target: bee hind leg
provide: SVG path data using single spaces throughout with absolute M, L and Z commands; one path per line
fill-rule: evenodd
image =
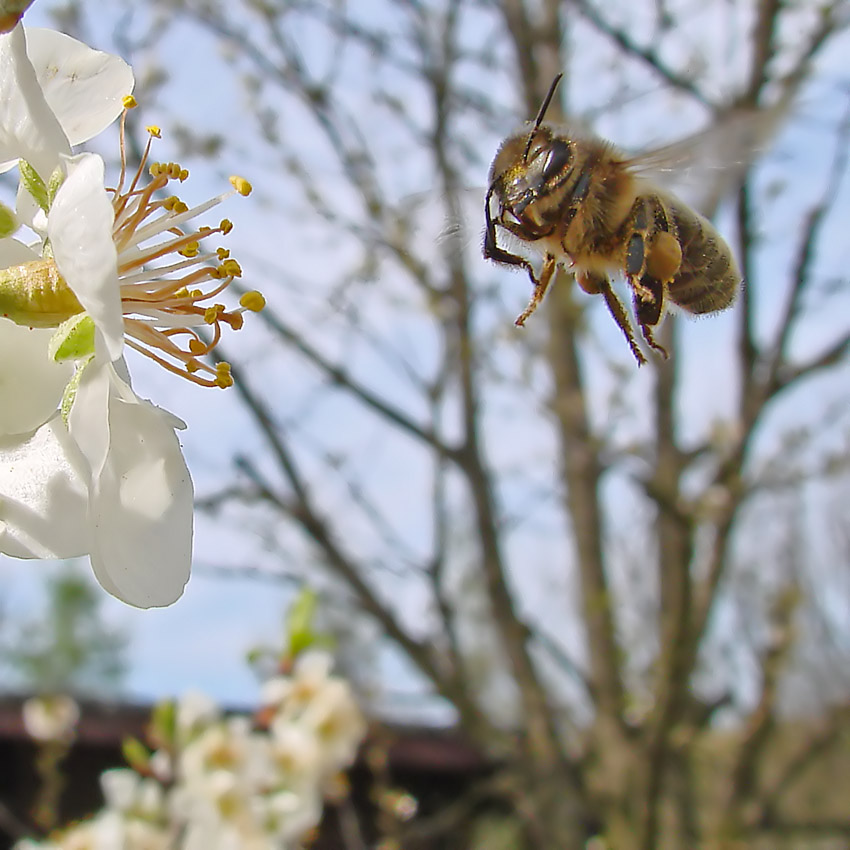
M 654 339 L 653 330 L 663 315 L 666 286 L 673 280 L 680 268 L 682 260 L 682 250 L 676 226 L 670 211 L 661 199 L 655 196 L 647 196 L 636 200 L 627 227 L 628 238 L 624 260 L 624 270 L 633 294 L 633 304 L 637 322 L 648 345 L 666 358 L 669 352 Z
M 515 321 L 515 325 L 520 327 L 524 326 L 525 322 L 535 311 L 544 298 L 553 277 L 557 261 L 553 255 L 547 254 L 544 261 L 539 280 L 535 276 L 532 269 L 528 268 L 530 277 L 534 286 L 533 294 L 525 310 L 519 315 Z
M 647 363 L 646 358 L 638 346 L 625 309 L 613 290 L 607 277 L 603 275 L 593 275 L 592 277 L 585 275 L 578 283 L 585 291 L 591 291 L 590 286 L 595 292 L 602 293 L 609 311 L 615 322 L 622 331 L 639 366 Z
M 658 351 L 666 360 L 669 356 L 667 349 L 655 340 L 652 329 L 650 326 L 642 324 L 640 325 L 643 338 L 653 350 Z
M 631 283 L 634 291 L 633 300 L 634 311 L 643 336 L 651 348 L 662 354 L 665 358 L 669 357 L 667 350 L 654 339 L 653 329 L 659 322 L 663 312 L 664 302 L 664 286 L 662 282 L 648 275 L 644 275 L 639 281 Z

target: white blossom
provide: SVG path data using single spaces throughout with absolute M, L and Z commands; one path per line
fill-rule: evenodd
M 25 701 L 22 708 L 23 722 L 28 735 L 37 741 L 66 741 L 73 737 L 75 727 L 79 719 L 80 711 L 76 701 L 65 695 L 36 696 Z
M 189 575 L 192 548 L 193 486 L 176 433 L 185 423 L 134 393 L 124 359 L 125 344 L 196 384 L 224 387 L 232 384 L 227 363 L 210 366 L 201 359 L 218 341 L 222 323 L 238 329 L 245 309 L 261 309 L 263 300 L 256 292 L 243 296 L 244 306 L 229 310 L 212 300 L 242 271 L 224 250 L 202 252 L 201 241 L 232 228 L 229 221 L 197 231 L 184 226 L 234 192 L 249 193 L 250 185 L 234 177 L 234 190 L 191 209 L 174 197 L 158 201 L 156 193 L 172 180 L 185 180 L 188 173 L 175 164 L 151 165 L 151 180 L 141 180 L 148 152 L 129 188 L 106 189 L 103 161 L 93 154 L 70 156 L 70 145 L 97 132 L 116 117 L 132 87 L 132 74 L 125 64 L 58 34 L 34 33 L 30 60 L 22 27 L 0 39 L 0 95 L 7 85 L 10 107 L 0 113 L 0 159 L 32 166 L 39 175 L 24 182 L 41 212 L 28 220 L 51 250 L 45 255 L 12 239 L 0 240 L 0 315 L 12 321 L 0 321 L 0 355 L 9 352 L 0 380 L 0 552 L 23 558 L 65 558 L 88 554 L 96 577 L 108 592 L 138 607 L 167 606 L 181 596 Z M 52 199 L 43 184 L 61 168 L 65 178 Z M 196 327 L 211 329 L 213 340 L 205 343 Z

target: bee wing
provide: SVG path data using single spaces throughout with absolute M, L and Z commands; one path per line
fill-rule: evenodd
M 404 197 L 395 209 L 395 227 L 411 240 L 433 249 L 433 245 L 458 240 L 465 245 L 480 239 L 482 234 L 482 215 L 486 190 L 479 187 L 459 189 L 453 204 L 444 194 L 434 190 L 415 193 Z
M 706 217 L 712 217 L 721 201 L 733 191 L 751 164 L 770 144 L 788 110 L 789 102 L 783 101 L 768 109 L 730 109 L 709 128 L 662 147 L 637 154 L 628 160 L 629 167 L 637 173 L 670 189 Z
M 432 190 L 408 195 L 398 204 L 394 223 L 399 241 L 403 241 L 406 250 L 426 265 L 433 265 L 435 249 L 444 255 L 455 253 L 474 263 L 482 260 L 485 223 L 484 207 L 487 194 L 486 187 L 464 187 L 456 193 L 453 203 L 449 203 L 445 194 Z M 514 254 L 523 257 L 536 266 L 541 262 L 543 249 L 533 243 L 520 239 L 497 223 L 498 244 Z

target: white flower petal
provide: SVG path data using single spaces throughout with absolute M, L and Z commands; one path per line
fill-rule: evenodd
M 78 472 L 78 454 L 61 419 L 55 417 L 28 437 L 0 438 L 0 552 L 19 558 L 65 558 L 83 555 L 89 550 L 86 489 Z
M 133 92 L 134 76 L 131 68 L 119 57 L 93 49 L 63 33 L 47 29 L 27 28 L 27 53 L 33 66 L 47 102 L 58 119 L 72 147 L 90 139 L 114 122 L 123 110 L 123 98 Z
M 114 213 L 104 186 L 104 166 L 101 158 L 93 153 L 67 158 L 68 176 L 56 196 L 48 218 L 48 232 L 57 266 L 62 275 L 102 334 L 111 361 L 120 357 L 123 349 L 123 318 L 117 272 L 117 255 L 112 236 Z
M 105 465 L 110 446 L 109 408 L 110 386 L 114 379 L 109 365 L 100 365 L 95 361 L 86 366 L 79 383 L 68 420 L 69 431 L 88 465 L 91 479 L 95 480 L 100 476 Z
M 260 706 L 264 706 L 279 707 L 292 692 L 293 688 L 293 682 L 290 677 L 282 676 L 276 676 L 263 683 L 260 693 Z
M 47 216 L 27 189 L 22 180 L 18 186 L 16 201 L 16 212 L 21 223 L 33 230 L 42 240 L 46 237 L 46 228 Z M 0 168 L 0 174 L 5 169 Z
M 58 120 L 45 99 L 34 69 L 27 55 L 24 28 L 19 24 L 8 34 L 0 35 L 0 115 L 0 172 L 8 170 L 16 164 L 19 158 L 26 159 L 46 182 L 59 162 L 59 154 L 70 154 L 70 144 Z
M 9 238 L 0 240 L 0 269 L 6 269 L 12 266 L 25 263 L 36 259 L 40 259 L 40 255 L 36 251 L 17 240 Z
M 0 436 L 30 433 L 54 414 L 60 402 L 64 388 L 72 376 L 73 366 L 69 363 L 57 363 L 48 356 L 48 344 L 53 334 L 53 329 L 32 329 L 16 325 L 10 321 L 0 319 Z
M 219 718 L 220 712 L 216 703 L 207 695 L 198 691 L 189 691 L 182 695 L 177 704 L 176 725 L 178 732 L 185 738 L 197 732 Z
M 57 694 L 49 696 L 43 695 L 27 699 L 22 706 L 22 716 L 24 727 L 30 737 L 40 742 L 55 741 L 66 741 L 73 737 L 74 729 L 80 717 L 80 708 L 74 699 L 66 695 Z
M 129 768 L 114 768 L 104 771 L 100 776 L 101 789 L 107 807 L 120 812 L 127 812 L 135 804 L 142 777 L 135 771 Z
M 309 682 L 313 688 L 319 687 L 330 677 L 334 662 L 333 656 L 326 650 L 312 649 L 299 655 L 294 666 L 295 677 L 300 681 Z
M 110 446 L 105 465 L 99 477 L 93 480 L 90 502 L 90 520 L 94 531 L 91 561 L 96 576 L 107 590 L 129 604 L 144 608 L 169 605 L 180 597 L 189 578 L 192 546 L 193 486 L 179 443 L 166 414 L 147 401 L 128 402 L 112 392 L 109 399 Z

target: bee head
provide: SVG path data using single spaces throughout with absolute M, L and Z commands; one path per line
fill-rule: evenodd
M 557 135 L 552 125 L 542 123 L 562 75 L 558 74 L 553 81 L 533 123 L 529 129 L 525 129 L 505 140 L 497 152 L 490 169 L 488 190 L 485 205 L 486 227 L 486 241 L 495 245 L 495 225 L 499 224 L 524 239 L 533 240 L 549 235 L 555 227 L 557 209 L 549 197 L 563 181 L 564 175 L 568 174 L 573 154 L 569 138 Z
M 548 235 L 554 227 L 553 215 L 556 211 L 553 196 L 569 174 L 573 153 L 569 138 L 557 133 L 551 125 L 542 123 L 562 75 L 558 74 L 553 81 L 534 121 L 529 128 L 510 137 L 500 146 L 490 169 L 487 202 L 487 214 L 488 230 L 494 227 L 493 221 L 506 226 L 528 239 L 536 239 Z M 498 201 L 498 211 L 490 210 L 493 197 Z

